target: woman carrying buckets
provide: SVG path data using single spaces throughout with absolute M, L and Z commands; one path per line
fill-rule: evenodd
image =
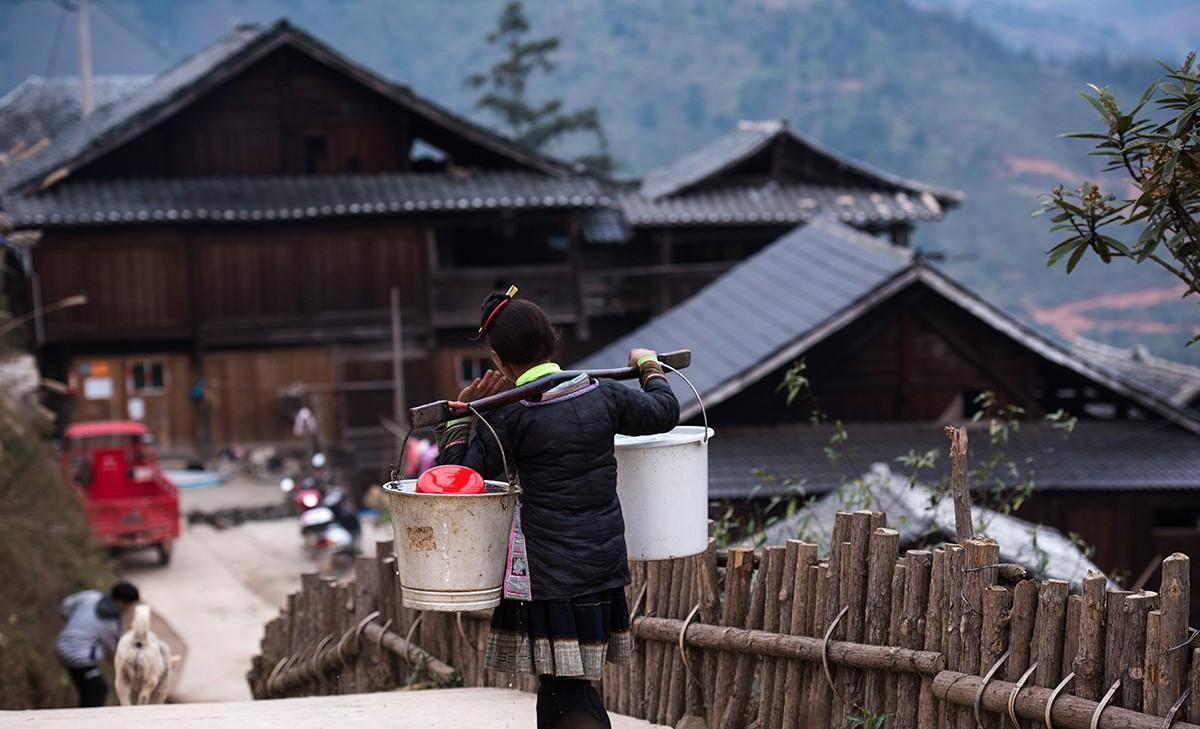
M 452 421 L 438 429 L 439 463 L 465 465 L 490 478 L 503 474 L 502 446 L 514 473 L 519 473 L 521 491 L 509 541 L 504 598 L 493 613 L 486 657 L 487 667 L 502 672 L 532 672 L 540 677 L 537 707 L 538 729 L 611 726 L 599 695 L 590 682 L 601 680 L 604 662 L 627 663 L 632 649 L 628 608 L 623 588 L 629 583 L 623 516 L 616 491 L 615 434 L 648 435 L 670 431 L 678 422 L 679 406 L 653 351 L 635 348 L 629 355 L 630 366 L 638 366 L 641 392 L 609 380 L 595 380 L 583 375 L 555 386 L 535 400 L 525 400 L 490 411 L 485 417 L 495 436 L 485 427 L 473 433 L 471 419 Z M 470 384 L 457 398 L 465 402 L 492 395 L 515 383 L 518 387 L 561 370 L 552 360 L 559 338 L 546 313 L 534 303 L 515 299 L 516 288 L 490 295 L 483 305 L 479 334 L 490 347 L 495 368 Z

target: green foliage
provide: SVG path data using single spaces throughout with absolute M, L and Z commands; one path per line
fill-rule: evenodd
M 1151 260 L 1186 284 L 1185 296 L 1200 292 L 1200 71 L 1193 51 L 1179 67 L 1163 66 L 1167 76 L 1152 83 L 1132 107 L 1124 111 L 1111 91 L 1089 83 L 1091 93 L 1079 93 L 1100 115 L 1106 129 L 1099 133 L 1075 133 L 1066 136 L 1095 141 L 1093 154 L 1107 161 L 1106 171 L 1121 173 L 1116 187 L 1133 191 L 1129 194 L 1105 193 L 1096 182 L 1086 181 L 1072 191 L 1058 185 L 1051 190 L 1038 213 L 1051 214 L 1051 232 L 1067 234 L 1047 254 L 1047 266 L 1052 267 L 1065 258 L 1069 274 L 1089 250 L 1106 264 L 1115 258 L 1125 258 L 1140 263 Z M 1124 226 L 1141 227 L 1135 241 L 1129 245 L 1110 232 Z M 1154 113 L 1145 108 L 1153 101 Z
M 506 54 L 486 72 L 468 75 L 464 80 L 465 86 L 483 91 L 475 103 L 476 108 L 494 115 L 517 142 L 531 150 L 540 151 L 563 136 L 581 132 L 593 135 L 599 151 L 578 157 L 576 162 L 595 173 L 608 175 L 613 169 L 613 162 L 607 151 L 608 145 L 596 107 L 592 106 L 568 112 L 564 110 L 562 100 L 557 98 L 538 103 L 531 102 L 528 97 L 529 84 L 534 73 L 549 75 L 556 69 L 551 55 L 559 50 L 561 43 L 558 37 L 526 38 L 532 30 L 520 2 L 509 2 L 502 11 L 496 29 L 487 35 L 488 44 L 501 48 Z
M 883 729 L 887 719 L 894 714 L 890 712 L 884 713 L 875 713 L 870 711 L 863 707 L 857 707 L 854 712 L 847 716 L 847 720 L 851 725 L 865 729 Z
M 790 407 L 799 395 L 808 390 L 809 382 L 805 375 L 806 367 L 805 359 L 797 360 L 786 372 L 783 379 L 776 388 L 777 393 L 786 392 L 786 404 Z
M 36 435 L 22 430 L 0 396 L 0 500 L 5 504 L 0 513 L 0 563 L 11 566 L 0 586 L 0 666 L 0 709 L 48 708 L 70 706 L 74 697 L 66 674 L 55 659 L 54 646 L 60 624 L 59 609 L 61 599 L 71 592 L 87 588 L 107 589 L 114 578 L 113 568 L 91 539 L 90 532 L 74 489 L 61 478 L 50 451 Z

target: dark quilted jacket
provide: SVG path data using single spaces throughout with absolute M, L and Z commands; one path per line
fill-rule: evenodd
M 616 492 L 615 434 L 644 435 L 666 432 L 678 424 L 679 404 L 663 376 L 645 378 L 642 392 L 608 380 L 598 380 L 568 393 L 534 402 L 524 401 L 483 414 L 502 440 L 510 465 L 521 487 L 521 517 L 528 553 L 532 599 L 539 600 L 564 599 L 626 585 L 629 581 L 622 511 Z M 484 425 L 476 425 L 468 443 L 450 436 L 439 455 L 438 463 L 467 465 L 488 477 L 503 479 L 503 469 L 493 436 Z

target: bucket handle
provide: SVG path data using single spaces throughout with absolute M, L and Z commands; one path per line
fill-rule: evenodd
M 663 368 L 672 372 L 680 377 L 688 386 L 692 391 L 696 398 L 701 410 L 702 418 L 704 427 L 702 443 L 707 444 L 709 437 L 709 426 L 705 406 L 697 389 L 689 379 L 681 372 L 677 369 L 667 364 L 660 361 L 659 363 Z
M 501 457 L 507 488 L 507 493 L 512 494 L 515 490 L 503 444 L 492 426 L 474 407 L 467 403 L 468 409 L 488 428 L 496 442 Z M 398 465 L 391 471 L 391 480 L 396 481 L 403 477 L 405 460 L 407 453 L 407 445 L 415 429 L 410 426 L 401 444 L 398 459 Z
M 487 420 L 469 403 L 466 404 L 468 408 L 487 428 L 491 433 L 496 442 L 501 458 L 509 494 L 513 493 L 515 489 L 513 481 L 509 469 L 508 464 L 503 445 L 496 432 Z

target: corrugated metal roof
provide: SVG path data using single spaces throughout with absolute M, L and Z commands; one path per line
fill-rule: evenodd
M 824 451 L 835 432 L 834 426 L 784 423 L 771 425 L 721 427 L 709 444 L 709 493 L 713 498 L 740 498 L 788 493 L 784 479 L 802 479 L 805 492 L 820 495 L 860 476 L 873 463 L 883 463 L 899 473 L 904 470 L 895 460 L 911 451 L 921 453 L 934 449 L 938 454 L 935 469 L 921 471 L 921 482 L 932 483 L 950 474 L 946 454 L 947 439 L 940 426 L 917 423 L 845 423 L 848 438 L 842 447 L 845 457 L 832 464 Z M 1031 474 L 1037 490 L 1160 490 L 1200 488 L 1200 437 L 1166 422 L 1080 421 L 1070 435 L 1048 425 L 1024 423 L 1013 433 L 1003 451 L 1007 459 Z M 995 453 L 986 431 L 971 430 L 969 451 L 973 469 Z M 755 475 L 756 468 L 778 479 L 772 482 Z
M 910 267 L 911 254 L 834 221 L 819 219 L 786 235 L 739 264 L 691 298 L 579 363 L 580 368 L 609 366 L 614 361 L 621 361 L 632 346 L 651 347 L 661 352 L 690 347 L 694 358 L 687 375 L 704 395 L 756 367 L 766 359 L 861 300 Z M 685 412 L 696 405 L 695 396 L 678 378 L 669 378 Z
M 886 513 L 889 527 L 899 531 L 901 550 L 920 545 L 957 541 L 954 505 L 950 497 L 936 499 L 931 490 L 919 484 L 913 484 L 880 463 L 863 476 L 862 481 L 869 488 L 871 503 L 866 505 L 857 486 L 848 485 L 825 495 L 807 507 L 767 528 L 761 535 L 767 544 L 781 544 L 803 532 L 810 541 L 829 544 L 837 512 L 865 508 Z M 1056 529 L 972 505 L 972 523 L 978 532 L 996 540 L 1000 548 L 1000 562 L 1020 564 L 1037 577 L 1066 580 L 1078 584 L 1089 571 L 1101 571 L 1073 541 Z
M 1121 348 L 1080 337 L 1071 342 L 1071 349 L 1080 357 L 1099 367 L 1112 371 L 1115 375 L 1154 393 L 1182 408 L 1200 409 L 1200 368 L 1154 356 L 1141 346 Z
M 929 185 L 884 171 L 836 152 L 793 130 L 782 120 L 741 122 L 736 129 L 666 166 L 652 171 L 644 177 L 639 192 L 646 198 L 657 199 L 677 194 L 715 176 L 749 158 L 780 138 L 786 138 L 806 149 L 812 154 L 825 158 L 841 168 L 881 187 L 918 195 L 923 192 L 931 193 L 942 206 L 951 206 L 961 201 L 962 193 Z
M 82 118 L 79 78 L 75 77 L 49 77 L 31 76 L 0 99 L 0 155 L 9 153 L 22 145 L 32 145 L 43 139 L 53 139 L 61 131 Z M 93 94 L 96 107 L 102 108 L 129 95 L 148 84 L 154 77 L 147 75 L 102 75 L 93 77 Z
M 379 215 L 394 215 L 498 209 L 597 208 L 611 202 L 597 181 L 586 177 L 556 178 L 529 172 L 473 172 L 469 174 L 429 173 L 346 175 L 257 176 L 72 181 L 37 195 L 5 197 L 0 202 L 8 214 L 21 226 L 91 225 L 110 223 L 265 221 Z
M 65 169 L 69 171 L 123 142 L 145 126 L 167 118 L 202 93 L 220 84 L 252 62 L 285 45 L 295 48 L 349 75 L 433 123 L 452 130 L 469 141 L 526 167 L 551 174 L 566 174 L 570 167 L 547 156 L 529 152 L 497 134 L 456 115 L 411 91 L 343 57 L 330 47 L 283 19 L 269 26 L 241 26 L 162 73 L 138 90 L 61 130 L 48 147 L 33 157 L 6 169 L 0 177 L 0 191 L 41 185 L 48 177 Z
M 802 224 L 821 214 L 827 214 L 849 224 L 860 225 L 941 219 L 944 207 L 928 192 L 886 191 L 838 186 L 799 183 L 785 184 L 768 183 L 760 186 L 734 186 L 711 189 L 707 188 L 655 199 L 647 197 L 636 191 L 627 191 L 619 194 L 618 201 L 630 225 L 642 227 L 780 225 Z
M 645 197 L 654 199 L 673 194 L 688 186 L 695 184 L 762 150 L 782 132 L 783 125 L 772 126 L 764 124 L 757 126 L 744 125 L 715 139 L 709 143 L 663 167 L 652 170 L 643 177 L 639 192 Z

